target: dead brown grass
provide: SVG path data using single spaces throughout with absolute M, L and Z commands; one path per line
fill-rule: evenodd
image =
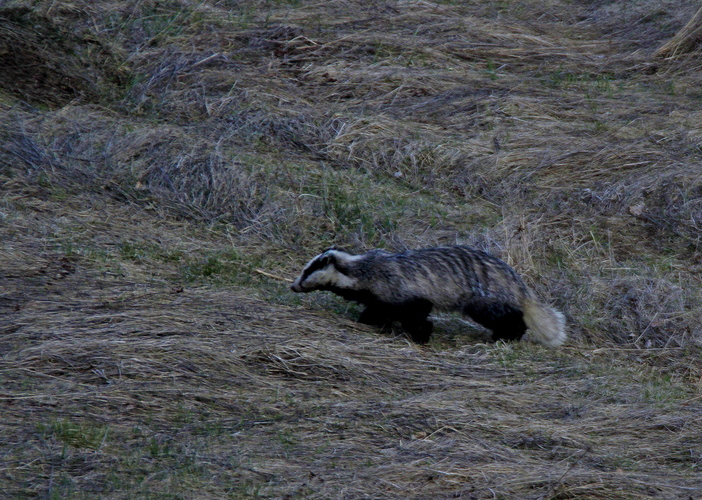
M 657 57 L 674 59 L 683 54 L 693 52 L 699 45 L 702 40 L 702 11 L 698 10 L 696 14 L 690 20 L 676 35 L 657 50 L 654 54 Z
M 25 209 L 9 215 L 16 231 L 4 230 L 3 276 L 2 377 L 3 494 L 13 497 L 43 496 L 121 498 L 172 496 L 187 498 L 368 498 L 491 498 L 495 496 L 527 498 L 692 498 L 702 486 L 698 473 L 700 424 L 697 351 L 670 348 L 647 350 L 566 348 L 551 350 L 527 344 L 493 346 L 479 343 L 452 349 L 420 348 L 401 338 L 393 339 L 334 315 L 276 306 L 233 290 L 198 286 L 175 287 L 163 278 L 167 269 L 104 258 L 105 268 L 97 268 L 91 254 L 64 254 L 54 240 L 79 224 L 87 241 L 119 237 L 134 222 L 148 223 L 141 211 L 81 197 L 85 213 L 55 202 L 29 202 Z M 181 245 L 193 236 L 188 226 L 154 221 L 148 227 L 148 234 L 178 236 L 171 243 Z M 101 212 L 116 220 L 98 227 Z
M 702 206 L 698 64 L 693 55 L 665 61 L 652 54 L 693 16 L 696 2 L 537 2 L 532 0 L 457 2 L 286 2 L 252 1 L 25 2 L 17 0 L 0 8 L 0 378 L 1 495 L 10 498 L 595 498 L 697 498 L 702 490 L 700 237 Z M 468 243 L 501 256 L 568 316 L 570 341 L 564 349 L 548 350 L 531 344 L 485 345 L 483 332 L 452 316 L 438 316 L 436 337 L 427 349 L 352 322 L 355 307 L 323 295 L 299 299 L 274 277 L 291 277 L 316 250 L 333 243 L 359 250 L 377 246 L 396 249 L 452 242 Z

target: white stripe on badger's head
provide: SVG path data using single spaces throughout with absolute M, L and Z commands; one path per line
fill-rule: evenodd
M 292 291 L 297 292 L 309 292 L 317 290 L 342 289 L 348 290 L 354 288 L 358 280 L 348 274 L 349 268 L 349 264 L 362 258 L 362 256 L 355 256 L 341 250 L 334 248 L 326 250 L 309 261 L 299 276 L 291 286 Z

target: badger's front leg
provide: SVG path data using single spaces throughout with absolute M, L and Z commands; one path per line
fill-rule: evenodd
M 421 344 L 427 343 L 433 331 L 433 323 L 427 319 L 432 309 L 432 304 L 427 301 L 414 301 L 400 306 L 386 303 L 377 303 L 367 304 L 365 309 L 361 314 L 358 321 L 365 324 L 382 327 L 390 325 L 394 321 L 399 321 L 403 329 L 411 338 L 415 342 Z
M 404 321 L 402 323 L 403 329 L 409 334 L 412 341 L 418 344 L 426 344 L 429 340 L 433 331 L 433 322 L 426 319 L 420 322 L 413 321 L 411 324 Z
M 407 304 L 401 307 L 398 313 L 398 318 L 403 328 L 410 336 L 415 343 L 424 344 L 428 342 L 433 331 L 433 322 L 427 319 L 433 307 L 430 301 L 419 300 Z
M 391 311 L 386 305 L 384 306 L 380 304 L 368 304 L 360 315 L 358 321 L 361 323 L 369 325 L 382 327 L 387 325 L 393 321 L 393 316 Z

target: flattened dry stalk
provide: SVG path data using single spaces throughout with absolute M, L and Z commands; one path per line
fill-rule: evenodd
M 654 57 L 659 58 L 674 59 L 682 55 L 690 52 L 699 46 L 702 41 L 702 7 L 696 13 L 684 27 L 676 33 L 674 37 L 654 52 Z
M 291 283 L 295 280 L 292 279 L 279 276 L 278 276 L 257 268 L 255 271 L 256 272 L 264 276 L 280 281 Z

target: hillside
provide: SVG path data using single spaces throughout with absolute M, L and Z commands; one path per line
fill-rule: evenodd
M 700 49 L 666 59 L 653 54 L 691 18 L 699 6 L 692 0 L 647 1 L 485 0 L 467 2 L 391 1 L 35 1 L 13 0 L 0 4 L 0 164 L 0 496 L 8 498 L 341 498 L 702 499 L 702 133 Z M 484 329 L 453 315 L 437 314 L 435 335 L 427 346 L 415 346 L 398 331 L 382 331 L 356 323 L 357 307 L 327 294 L 293 295 L 286 284 L 321 249 L 336 244 L 358 252 L 377 247 L 394 250 L 450 243 L 464 243 L 491 252 L 515 267 L 535 290 L 567 315 L 569 342 L 556 350 L 526 342 L 493 345 Z

